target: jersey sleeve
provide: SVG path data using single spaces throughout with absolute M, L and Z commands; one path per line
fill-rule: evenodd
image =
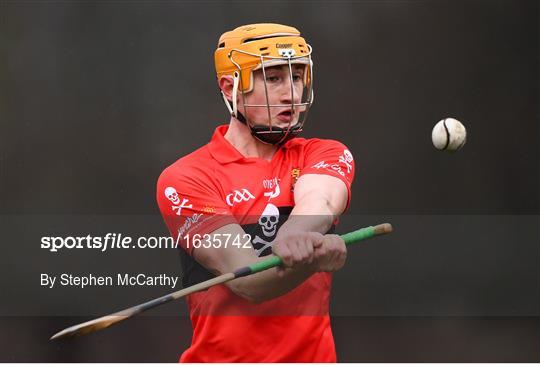
M 172 237 L 190 256 L 193 250 L 192 239 L 195 234 L 203 235 L 210 233 L 227 224 L 238 223 L 219 195 L 216 188 L 209 180 L 199 176 L 198 172 L 187 169 L 177 169 L 167 168 L 158 179 L 156 196 L 159 209 Z
M 353 156 L 346 146 L 338 141 L 332 140 L 312 139 L 306 145 L 304 151 L 304 167 L 301 171 L 300 176 L 307 174 L 321 174 L 333 176 L 343 181 L 347 188 L 348 194 L 347 207 L 349 206 L 351 195 L 351 187 L 355 173 L 355 165 Z

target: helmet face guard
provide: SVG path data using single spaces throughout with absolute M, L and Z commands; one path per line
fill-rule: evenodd
M 232 105 L 222 92 L 224 101 L 231 115 L 247 125 L 251 130 L 253 136 L 264 143 L 276 145 L 282 144 L 300 133 L 307 118 L 308 111 L 313 101 L 313 63 L 311 58 L 312 48 L 300 37 L 300 33 L 294 28 L 273 24 L 258 24 L 239 28 L 224 34 L 220 40 L 220 47 L 216 52 L 216 69 L 218 77 L 230 74 L 233 78 Z M 270 103 L 266 74 L 268 67 L 287 65 L 290 88 L 290 103 L 274 104 Z M 246 102 L 246 94 L 253 91 L 254 83 L 253 71 L 261 70 L 264 83 L 265 104 L 250 104 Z M 288 107 L 291 111 L 291 117 L 286 127 L 272 126 L 272 108 L 278 108 L 282 109 Z M 248 108 L 267 108 L 267 120 L 262 124 L 252 121 L 248 117 Z M 302 88 L 300 98 L 294 82 L 293 65 L 304 65 Z M 238 91 L 242 95 L 242 109 L 238 110 L 237 102 Z M 260 31 L 253 34 L 246 35 L 244 40 L 238 33 L 256 30 Z M 227 35 L 231 36 L 234 45 L 226 48 Z

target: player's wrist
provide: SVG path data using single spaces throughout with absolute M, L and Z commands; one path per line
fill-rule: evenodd
M 309 231 L 305 228 L 300 224 L 299 224 L 298 220 L 289 218 L 279 229 L 276 236 L 276 240 L 281 239 L 288 237 L 302 234 L 307 232 Z

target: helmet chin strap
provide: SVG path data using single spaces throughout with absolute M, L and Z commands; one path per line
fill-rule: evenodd
M 266 125 L 249 124 L 243 114 L 238 111 L 237 106 L 237 97 L 239 82 L 239 76 L 238 72 L 235 72 L 233 78 L 232 103 L 232 108 L 229 102 L 222 90 L 221 93 L 226 106 L 232 116 L 242 123 L 250 128 L 252 136 L 265 144 L 276 145 L 281 145 L 297 136 L 302 131 L 301 127 L 297 125 L 295 126 L 284 128 Z
M 267 125 L 254 125 L 250 126 L 251 134 L 260 141 L 266 144 L 277 145 L 281 145 L 290 140 L 294 138 L 302 131 L 301 127 L 297 125 L 292 127 L 283 128 L 279 127 L 273 127 L 271 128 Z

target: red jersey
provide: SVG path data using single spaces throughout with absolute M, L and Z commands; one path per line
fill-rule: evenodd
M 228 125 L 217 127 L 210 143 L 177 161 L 163 171 L 157 183 L 157 200 L 166 224 L 171 234 L 182 246 L 183 286 L 190 286 L 215 276 L 190 257 L 195 243 L 194 236 L 210 233 L 223 226 L 232 223 L 239 223 L 246 233 L 246 238 L 240 238 L 239 245 L 249 241 L 259 256 L 270 255 L 277 231 L 294 206 L 294 183 L 303 174 L 324 174 L 334 176 L 342 180 L 348 189 L 350 202 L 350 188 L 354 175 L 354 163 L 352 155 L 343 144 L 332 140 L 294 138 L 280 147 L 270 161 L 258 158 L 245 157 L 224 138 Z M 180 357 L 181 362 L 336 362 L 336 356 L 328 311 L 331 282 L 331 273 L 316 273 L 293 290 L 282 296 L 256 305 L 236 295 L 224 285 L 215 286 L 205 291 L 192 294 L 187 298 L 193 329 L 192 345 Z

